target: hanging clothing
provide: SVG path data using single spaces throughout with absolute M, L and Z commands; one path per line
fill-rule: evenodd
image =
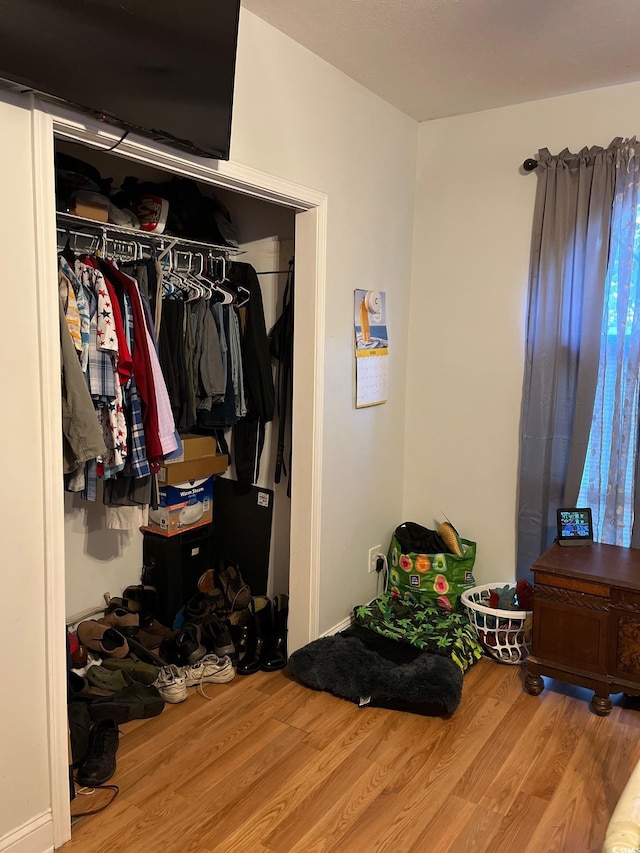
M 106 449 L 101 430 L 78 358 L 73 340 L 68 329 L 66 317 L 62 304 L 60 304 L 61 366 L 63 453 L 63 470 L 65 474 L 71 474 L 79 470 L 89 460 L 105 453 Z
M 274 418 L 275 394 L 268 337 L 266 329 L 261 289 L 255 269 L 250 264 L 234 262 L 231 266 L 229 277 L 232 286 L 242 286 L 249 291 L 249 302 L 239 310 L 243 315 L 241 347 L 246 399 L 246 418 L 234 426 L 234 458 L 237 478 L 240 483 L 251 484 L 258 481 L 261 455 L 264 443 L 264 426 Z

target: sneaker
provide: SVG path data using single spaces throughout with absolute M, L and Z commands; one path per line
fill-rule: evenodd
M 202 659 L 191 665 L 181 667 L 180 670 L 185 679 L 186 686 L 189 687 L 206 683 L 225 683 L 231 681 L 235 675 L 235 671 L 232 665 L 230 658 L 226 656 L 221 658 L 214 654 L 206 654 Z
M 236 665 L 238 661 L 238 655 L 227 626 L 215 617 L 204 622 L 201 627 L 202 637 L 202 641 L 206 647 L 208 652 L 212 652 L 220 658 L 227 656 L 231 659 L 232 664 Z
M 199 625 L 192 623 L 186 622 L 179 631 L 175 639 L 175 644 L 179 658 L 178 663 L 184 666 L 194 664 L 206 655 L 206 649 L 201 641 L 201 629 Z
M 166 703 L 176 704 L 186 700 L 188 696 L 186 680 L 181 671 L 176 665 L 169 665 L 160 670 L 154 685 L 158 690 L 161 696 Z

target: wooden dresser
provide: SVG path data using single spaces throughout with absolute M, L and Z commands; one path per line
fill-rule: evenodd
M 527 661 L 526 690 L 536 696 L 544 689 L 542 674 L 595 691 L 591 701 L 591 709 L 600 716 L 609 715 L 612 705 L 609 694 L 621 692 L 636 695 L 640 694 L 640 550 L 600 544 L 566 547 L 554 543 L 532 566 L 535 580 L 532 651 Z

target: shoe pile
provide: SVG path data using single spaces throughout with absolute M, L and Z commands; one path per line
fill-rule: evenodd
M 77 625 L 76 633 L 68 633 L 68 650 L 71 663 L 77 668 L 68 672 L 68 701 L 69 723 L 73 762 L 78 783 L 89 787 L 103 784 L 115 774 L 119 735 L 118 726 L 132 720 L 149 718 L 162 713 L 165 703 L 155 684 L 164 662 L 155 653 L 163 640 L 176 634 L 150 617 L 141 629 L 141 614 L 132 612 L 118 602 L 110 604 L 104 616 L 96 620 L 86 620 Z

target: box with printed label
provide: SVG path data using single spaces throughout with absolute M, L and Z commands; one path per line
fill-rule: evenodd
M 149 521 L 147 529 L 153 532 L 168 536 L 176 535 L 185 531 L 211 523 L 213 516 L 213 488 L 214 476 L 189 481 L 175 485 L 167 485 L 160 488 L 160 504 L 157 510 L 149 509 Z

